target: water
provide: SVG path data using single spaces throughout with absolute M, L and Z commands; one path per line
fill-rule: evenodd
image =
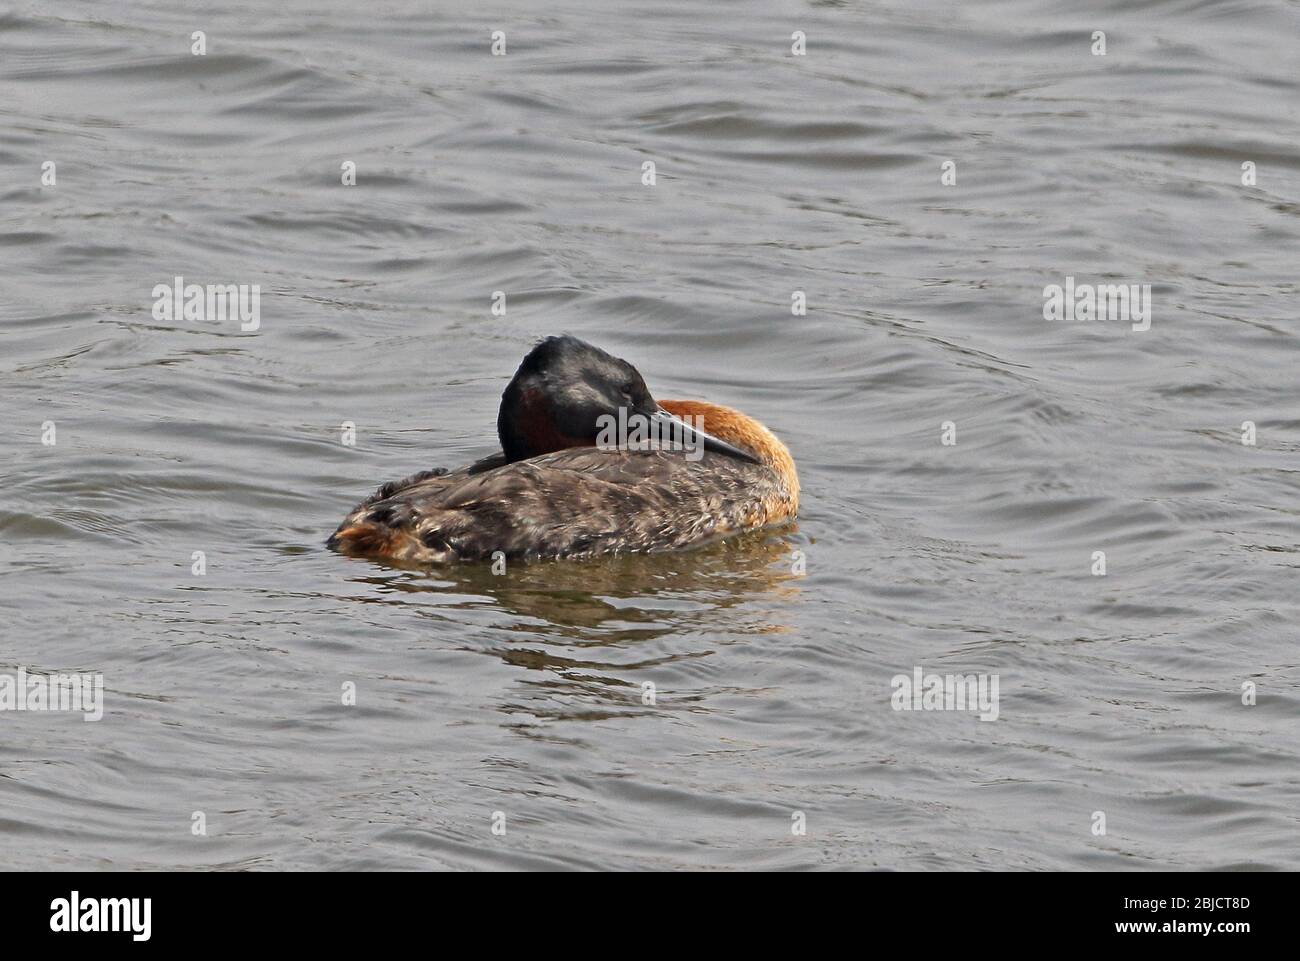
M 19 1 L 0 20 L 0 370 L 4 479 L 0 494 L 0 669 L 103 673 L 106 717 L 14 712 L 0 717 L 0 866 L 114 868 L 1300 868 L 1296 576 L 1300 552 L 1296 251 L 1300 233 L 1300 100 L 1295 3 L 1208 2 L 796 3 L 303 4 L 230 6 Z M 805 496 L 798 527 L 668 557 L 420 573 L 335 556 L 322 543 L 346 511 L 382 481 L 489 453 L 500 390 L 531 342 L 566 330 L 635 362 L 659 397 L 699 397 L 739 407 L 772 425 L 797 457 Z M 1000 716 L 891 710 L 891 677 L 923 671 L 998 675 Z M 187 282 L 261 285 L 261 329 L 221 320 L 155 321 L 151 288 L 180 274 Z M 1044 286 L 1078 283 L 1151 284 L 1151 329 L 1121 321 L 1044 321 Z M 507 56 L 490 55 L 491 30 L 506 31 Z M 207 55 L 190 54 L 192 31 L 206 32 Z

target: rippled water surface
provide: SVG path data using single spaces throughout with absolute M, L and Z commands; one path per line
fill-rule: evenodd
M 20 0 L 0 16 L 0 615 L 0 670 L 101 672 L 107 689 L 102 722 L 56 713 L 0 714 L 0 865 L 111 868 L 1300 868 L 1300 603 L 1300 352 L 1296 334 L 1300 185 L 1300 8 L 1293 2 L 734 3 L 191 4 Z M 658 397 L 701 397 L 738 407 L 772 425 L 798 458 L 805 499 L 797 527 L 675 555 L 509 569 L 398 570 L 329 553 L 322 542 L 348 509 L 382 481 L 490 453 L 500 389 L 535 339 L 567 330 L 636 363 Z M 891 677 L 914 670 L 998 675 L 1000 716 L 891 710 Z M 180 274 L 187 282 L 261 285 L 261 323 L 154 319 L 152 288 Z M 1045 285 L 1150 284 L 1152 322 L 1044 320 Z M 491 55 L 491 31 L 506 32 L 506 56 Z

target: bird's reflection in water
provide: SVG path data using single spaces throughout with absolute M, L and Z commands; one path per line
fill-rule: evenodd
M 748 533 L 683 552 L 511 565 L 500 575 L 488 563 L 450 565 L 433 569 L 393 569 L 358 580 L 382 586 L 386 592 L 443 593 L 448 601 L 435 607 L 440 620 L 453 611 L 493 609 L 509 615 L 495 630 L 505 632 L 507 641 L 482 650 L 514 666 L 545 674 L 521 679 L 535 696 L 500 707 L 504 712 L 585 720 L 659 710 L 643 703 L 642 677 L 653 669 L 712 654 L 717 648 L 749 637 L 789 631 L 781 612 L 799 598 L 801 574 L 795 571 L 795 551 L 802 549 L 793 526 Z M 675 699 L 677 709 L 689 707 L 689 701 Z

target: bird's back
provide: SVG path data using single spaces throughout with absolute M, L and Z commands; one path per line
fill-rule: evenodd
M 606 450 L 583 446 L 506 464 L 501 454 L 456 472 L 425 472 L 383 487 L 345 519 L 328 543 L 344 553 L 422 563 L 487 559 L 499 550 L 508 558 L 538 559 L 671 550 L 738 530 L 764 526 L 793 516 L 797 508 L 797 491 L 792 495 L 773 468 L 707 452 L 693 461 L 677 450 Z

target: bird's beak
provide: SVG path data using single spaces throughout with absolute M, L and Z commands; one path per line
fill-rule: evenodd
M 661 408 L 657 408 L 649 417 L 659 431 L 674 441 L 680 440 L 684 447 L 691 449 L 697 449 L 702 445 L 704 449 L 752 463 L 761 464 L 760 460 L 748 452 L 713 436 L 699 429 Z

